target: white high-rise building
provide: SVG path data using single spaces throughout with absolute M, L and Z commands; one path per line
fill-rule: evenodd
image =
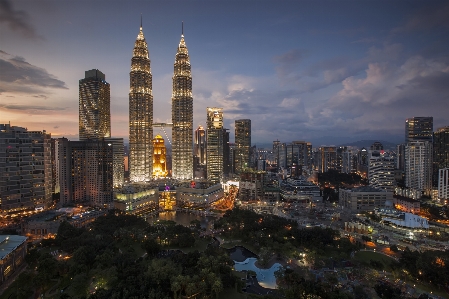
M 394 191 L 395 180 L 394 176 L 395 162 L 393 157 L 388 156 L 380 154 L 382 155 L 376 156 L 372 155 L 369 160 L 369 166 L 368 173 L 369 185 L 387 191 Z
M 449 198 L 449 168 L 442 168 L 444 169 L 439 169 L 438 188 L 438 197 L 439 199 L 448 200 Z
M 428 141 L 414 141 L 407 143 L 405 149 L 405 183 L 407 188 L 423 192 L 424 195 L 430 196 L 432 191 L 432 143 Z

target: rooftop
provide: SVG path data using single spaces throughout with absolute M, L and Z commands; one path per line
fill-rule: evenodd
M 14 251 L 15 249 L 27 240 L 27 237 L 16 235 L 0 235 L 0 259 L 4 259 L 7 255 Z
M 370 186 L 359 186 L 361 187 L 357 187 L 350 190 L 352 192 L 385 192 L 384 190 L 380 189 Z

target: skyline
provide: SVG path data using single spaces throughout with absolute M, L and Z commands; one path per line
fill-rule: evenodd
M 78 83 L 88 69 L 97 69 L 104 73 L 111 88 L 111 136 L 128 139 L 128 104 L 130 64 L 134 42 L 139 31 L 141 13 L 151 62 L 154 100 L 154 122 L 171 122 L 171 101 L 173 66 L 181 32 L 181 22 L 184 21 L 184 33 L 192 65 L 194 118 L 193 129 L 206 123 L 206 107 L 223 107 L 224 127 L 229 129 L 234 141 L 234 120 L 239 119 L 252 119 L 252 144 L 269 143 L 276 139 L 286 142 L 297 140 L 311 141 L 314 146 L 345 143 L 365 139 L 375 139 L 399 143 L 404 141 L 405 118 L 417 116 L 433 116 L 435 129 L 449 125 L 447 106 L 444 101 L 449 91 L 449 43 L 445 37 L 449 30 L 449 4 L 444 1 L 371 2 L 341 1 L 284 1 L 282 5 L 275 1 L 164 1 L 123 3 L 94 1 L 81 5 L 69 2 L 43 1 L 2 1 L 0 5 L 0 34 L 2 42 L 0 48 L 0 122 L 35 130 L 46 130 L 54 137 L 64 137 L 74 140 L 78 139 Z M 166 136 L 156 127 L 153 135 Z

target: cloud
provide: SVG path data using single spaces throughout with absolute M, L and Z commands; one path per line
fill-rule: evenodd
M 24 37 L 28 38 L 37 39 L 42 39 L 42 37 L 37 34 L 33 26 L 29 22 L 29 14 L 22 10 L 15 10 L 13 9 L 11 1 L 5 0 L 0 0 L 0 23 L 5 23 L 12 31 L 16 31 L 21 33 Z
M 305 55 L 304 51 L 298 49 L 294 49 L 279 56 L 274 56 L 274 61 L 277 65 L 276 67 L 276 71 L 278 75 L 281 79 L 289 79 L 297 70 Z M 298 79 L 298 77 L 294 77 L 294 79 Z
M 59 111 L 63 111 L 67 109 L 66 107 L 45 106 L 35 105 L 13 104 L 0 104 L 0 111 L 13 111 L 17 113 L 30 114 L 47 114 L 50 112 Z
M 443 59 L 429 59 L 416 55 L 408 58 L 402 63 L 394 64 L 387 62 L 377 62 L 369 63 L 364 76 L 360 77 L 351 76 L 342 81 L 342 89 L 320 106 L 313 109 L 311 125 L 330 127 L 335 131 L 346 132 L 347 135 L 364 134 L 375 132 L 389 134 L 403 134 L 403 119 L 416 115 L 416 110 L 421 115 L 431 115 L 438 119 L 443 119 L 448 112 L 446 103 L 449 89 L 449 63 Z
M 33 65 L 27 62 L 23 57 L 13 56 L 2 51 L 0 54 L 0 69 L 2 70 L 0 73 L 0 89 L 2 92 L 17 91 L 15 92 L 32 93 L 42 91 L 42 88 L 68 89 L 65 83 L 49 73 L 44 69 Z M 42 94 L 37 97 L 46 97 Z
M 443 7 L 434 7 L 430 9 L 424 11 L 421 9 L 419 13 L 409 18 L 406 23 L 393 29 L 390 32 L 394 34 L 412 32 L 426 30 L 437 28 L 449 29 L 449 5 L 447 5 Z

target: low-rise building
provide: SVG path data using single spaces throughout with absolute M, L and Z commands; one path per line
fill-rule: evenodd
M 0 284 L 3 284 L 24 262 L 27 247 L 26 244 L 27 237 L 16 235 L 0 235 Z
M 349 209 L 353 211 L 372 211 L 376 208 L 380 208 L 385 207 L 386 200 L 392 202 L 393 198 L 393 192 L 387 191 L 382 190 L 371 186 L 364 186 L 351 189 L 340 189 L 339 202 L 344 208 Z
M 184 184 L 176 188 L 176 197 L 177 205 L 181 207 L 208 207 L 212 203 L 224 197 L 224 191 L 220 183 L 215 184 L 210 182 L 197 182 L 193 181 L 189 184 Z
M 411 198 L 395 195 L 393 199 L 393 203 L 396 209 L 397 209 L 404 212 L 416 214 L 420 212 L 420 201 Z
M 149 214 L 154 213 L 158 211 L 159 199 L 159 188 L 145 184 L 132 184 L 124 187 L 114 192 L 114 208 L 123 211 L 128 214 L 137 215 Z
M 399 213 L 401 214 L 394 215 L 390 215 L 386 217 L 382 217 L 383 221 L 391 223 L 401 227 L 412 228 L 422 228 L 427 229 L 429 228 L 429 224 L 427 219 L 410 213 Z

